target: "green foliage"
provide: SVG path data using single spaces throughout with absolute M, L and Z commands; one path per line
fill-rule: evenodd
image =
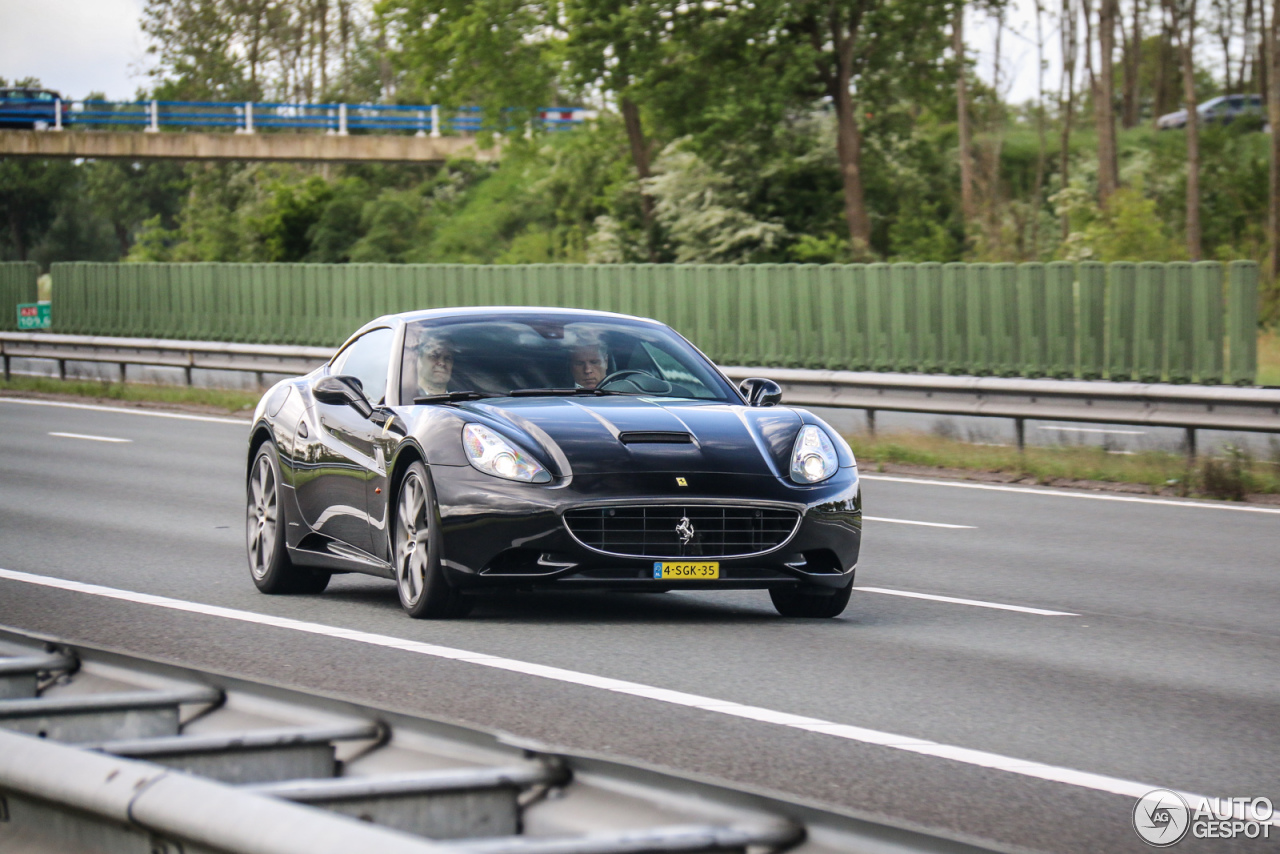
M 264 7 L 265 3 L 248 4 L 229 0 L 147 0 L 141 20 L 143 32 L 152 40 L 148 52 L 156 58 L 157 65 L 153 72 L 161 81 L 157 96 L 179 100 L 245 100 L 260 97 L 261 93 L 246 78 L 235 44 L 239 20 L 250 7 Z
M 1155 199 L 1145 196 L 1140 186 L 1123 187 L 1114 194 L 1107 209 L 1100 209 L 1089 194 L 1077 186 L 1060 191 L 1051 198 L 1059 217 L 1065 217 L 1073 229 L 1062 244 L 1061 251 L 1063 259 L 1076 261 L 1091 260 L 1106 262 L 1119 261 L 1170 261 L 1186 259 L 1185 248 L 1173 238 L 1159 216 Z
M 484 131 L 506 133 L 526 126 L 538 108 L 554 100 L 554 80 L 561 42 L 553 33 L 555 4 L 509 0 L 383 0 L 376 5 L 377 15 L 391 23 L 401 47 L 394 60 L 405 73 L 410 90 L 427 102 L 450 106 L 481 105 Z
M 674 260 L 678 263 L 744 263 L 759 259 L 771 251 L 786 232 L 781 224 L 758 219 L 745 209 L 746 195 L 734 187 L 730 178 L 717 170 L 677 142 L 668 147 L 655 164 L 656 175 L 644 183 L 655 200 L 657 217 L 674 249 Z
M 75 172 L 73 165 L 64 161 L 44 161 L 19 158 L 0 159 L 0 215 L 8 228 L 7 240 L 0 247 L 0 260 L 29 260 L 34 247 L 58 215 L 61 203 L 68 198 L 74 184 Z
M 255 235 L 260 244 L 263 260 L 275 262 L 300 262 L 310 257 L 312 232 L 319 222 L 334 193 L 332 187 L 319 176 L 312 176 L 299 184 L 288 184 L 278 180 L 270 189 L 270 195 L 257 211 L 248 216 L 246 225 Z
M 1096 204 L 1096 153 L 1087 97 L 1080 106 L 1067 161 L 1072 186 L 1062 190 L 1056 126 L 1042 149 L 1037 107 L 1010 110 L 997 91 L 970 72 L 981 222 L 960 223 L 954 63 L 947 46 L 953 3 L 924 0 L 759 0 L 691 4 L 680 0 L 381 0 L 372 6 L 340 0 L 145 0 L 143 17 L 158 97 L 337 99 L 484 105 L 487 132 L 502 135 L 500 164 L 459 161 L 439 167 L 0 161 L 0 257 L 57 260 L 538 263 L 709 262 L 848 262 L 852 258 L 834 95 L 851 92 L 871 241 L 855 257 L 905 261 L 1096 259 L 1165 260 L 1185 258 L 1185 135 L 1143 127 L 1119 135 L 1122 188 L 1103 211 Z M 1253 120 L 1202 128 L 1201 216 L 1205 257 L 1265 259 L 1269 141 Z M 600 119 L 570 133 L 531 133 L 532 110 L 558 102 L 602 105 Z M 1161 53 L 1159 36 L 1144 40 L 1139 89 L 1150 110 Z M 1166 55 L 1163 85 L 1177 94 L 1180 71 Z M 1213 77 L 1197 67 L 1197 88 L 1212 95 Z M 1265 309 L 1280 314 L 1279 290 L 1263 300 Z

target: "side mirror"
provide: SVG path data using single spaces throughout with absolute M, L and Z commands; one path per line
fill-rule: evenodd
M 363 393 L 362 384 L 358 378 L 346 375 L 321 377 L 312 387 L 313 396 L 321 403 L 352 406 L 363 418 L 369 418 L 373 413 L 374 409 Z
M 740 391 L 747 400 L 750 406 L 757 407 L 766 407 L 775 405 L 781 402 L 782 390 L 780 386 L 772 380 L 764 378 L 749 378 L 742 381 L 739 387 Z

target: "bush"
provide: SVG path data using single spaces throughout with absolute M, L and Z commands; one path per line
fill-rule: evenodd
M 1206 458 L 1201 464 L 1200 473 L 1201 492 L 1210 497 L 1242 502 L 1249 491 L 1250 483 L 1249 471 L 1251 461 L 1246 451 L 1231 445 L 1225 447 L 1226 455 L 1223 459 Z

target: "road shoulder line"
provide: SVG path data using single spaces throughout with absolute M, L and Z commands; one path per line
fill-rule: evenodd
M 1113 494 L 1100 494 L 1067 490 L 1059 490 L 999 484 L 992 484 L 874 474 L 860 474 L 860 479 L 864 480 L 971 489 L 1108 501 L 1149 504 L 1176 507 L 1183 507 L 1259 513 L 1280 515 L 1280 507 L 1269 507 L 1249 506 L 1224 502 L 1220 503 Z
M 1081 616 L 1076 613 L 1059 611 L 969 599 L 883 588 L 856 586 L 854 590 L 888 595 L 980 607 L 1046 616 Z
M 250 420 L 226 417 L 210 416 L 164 411 L 138 407 L 116 407 L 93 404 L 85 404 L 66 401 L 44 400 L 4 396 L 0 396 L 0 403 L 14 403 L 26 405 L 59 407 L 82 410 L 157 417 L 204 422 L 232 424 L 243 426 L 250 426 Z

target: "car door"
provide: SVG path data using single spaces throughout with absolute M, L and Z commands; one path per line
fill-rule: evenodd
M 314 530 L 369 554 L 375 551 L 371 532 L 367 492 L 371 481 L 385 479 L 385 455 L 375 441 L 382 428 L 347 404 L 323 403 L 313 400 L 313 422 L 318 428 L 310 439 L 308 472 L 299 473 L 296 489 L 300 508 L 308 525 Z M 375 406 L 384 399 L 394 333 L 390 328 L 379 328 L 367 332 L 347 345 L 329 366 L 326 376 L 354 376 L 362 385 L 366 396 Z

